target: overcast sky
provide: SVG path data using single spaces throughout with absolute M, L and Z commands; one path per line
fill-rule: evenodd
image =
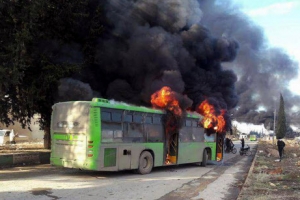
M 243 11 L 248 15 L 249 15 L 254 22 L 263 28 L 264 31 L 270 45 L 274 47 L 280 47 L 286 50 L 289 55 L 300 63 L 300 0 L 232 0 L 241 6 Z M 300 95 L 300 75 L 297 80 L 291 81 L 291 90 Z M 299 75 L 300 73 L 300 64 L 299 66 Z

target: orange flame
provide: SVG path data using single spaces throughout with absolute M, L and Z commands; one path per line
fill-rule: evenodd
M 211 106 L 206 99 L 205 101 L 202 102 L 198 108 L 198 112 L 204 116 L 202 123 L 204 127 L 205 128 L 209 129 L 213 128 L 215 131 L 220 133 L 225 131 L 225 120 L 224 118 L 225 110 L 221 110 L 221 114 L 217 116 L 215 114 L 215 110 L 212 104 Z
M 151 95 L 151 102 L 154 108 L 167 109 L 171 111 L 175 114 L 179 116 L 182 114 L 182 111 L 180 107 L 179 108 L 179 104 L 178 100 L 176 100 L 175 96 L 175 92 L 172 91 L 169 87 L 165 86 L 158 91 Z

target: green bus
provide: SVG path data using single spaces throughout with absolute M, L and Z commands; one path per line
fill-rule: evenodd
M 211 135 L 209 141 L 205 142 L 204 138 L 205 134 L 205 130 L 200 126 L 199 121 L 203 117 L 196 113 L 187 113 L 179 133 L 172 137 L 171 141 L 166 141 L 166 137 L 162 118 L 165 112 L 161 110 L 131 105 L 121 102 L 93 97 L 92 101 L 79 101 L 63 102 L 54 104 L 51 119 L 51 154 L 50 161 L 52 165 L 57 166 L 87 170 L 106 171 L 135 170 L 137 173 L 144 174 L 150 173 L 153 167 L 172 165 L 177 165 L 187 163 L 195 163 L 206 166 L 208 160 L 222 160 L 222 150 L 217 148 L 216 142 L 217 138 L 216 134 Z M 167 144 L 170 144 L 171 150 L 167 153 Z M 217 150 L 219 159 L 217 159 Z
M 252 141 L 256 141 L 257 140 L 257 136 L 252 134 L 252 135 L 249 136 L 249 140 Z

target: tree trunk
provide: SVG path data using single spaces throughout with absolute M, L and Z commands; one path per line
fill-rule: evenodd
M 50 131 L 50 127 L 45 127 L 44 130 L 44 148 L 47 149 L 51 149 L 51 138 Z

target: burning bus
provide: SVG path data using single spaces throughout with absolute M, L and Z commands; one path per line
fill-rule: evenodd
M 50 161 L 52 165 L 71 168 L 75 168 L 87 170 L 106 171 L 133 170 L 141 174 L 145 174 L 150 173 L 153 167 L 191 163 L 201 164 L 202 166 L 206 166 L 208 160 L 222 160 L 223 139 L 222 134 L 215 134 L 220 131 L 218 126 L 210 127 L 204 127 L 215 123 L 214 118 L 208 123 L 208 117 L 195 112 L 184 111 L 180 110 L 177 103 L 168 100 L 163 103 L 163 101 L 169 98 L 171 91 L 166 90 L 153 95 L 151 101 L 154 108 L 150 108 L 131 105 L 121 102 L 99 98 L 95 98 L 91 101 L 77 101 L 63 102 L 53 105 L 53 109 L 51 123 L 51 135 L 52 141 Z M 163 106 L 167 106 L 169 109 L 157 109 Z M 205 140 L 206 137 L 210 137 L 210 140 Z M 162 103 L 160 106 L 158 102 Z

